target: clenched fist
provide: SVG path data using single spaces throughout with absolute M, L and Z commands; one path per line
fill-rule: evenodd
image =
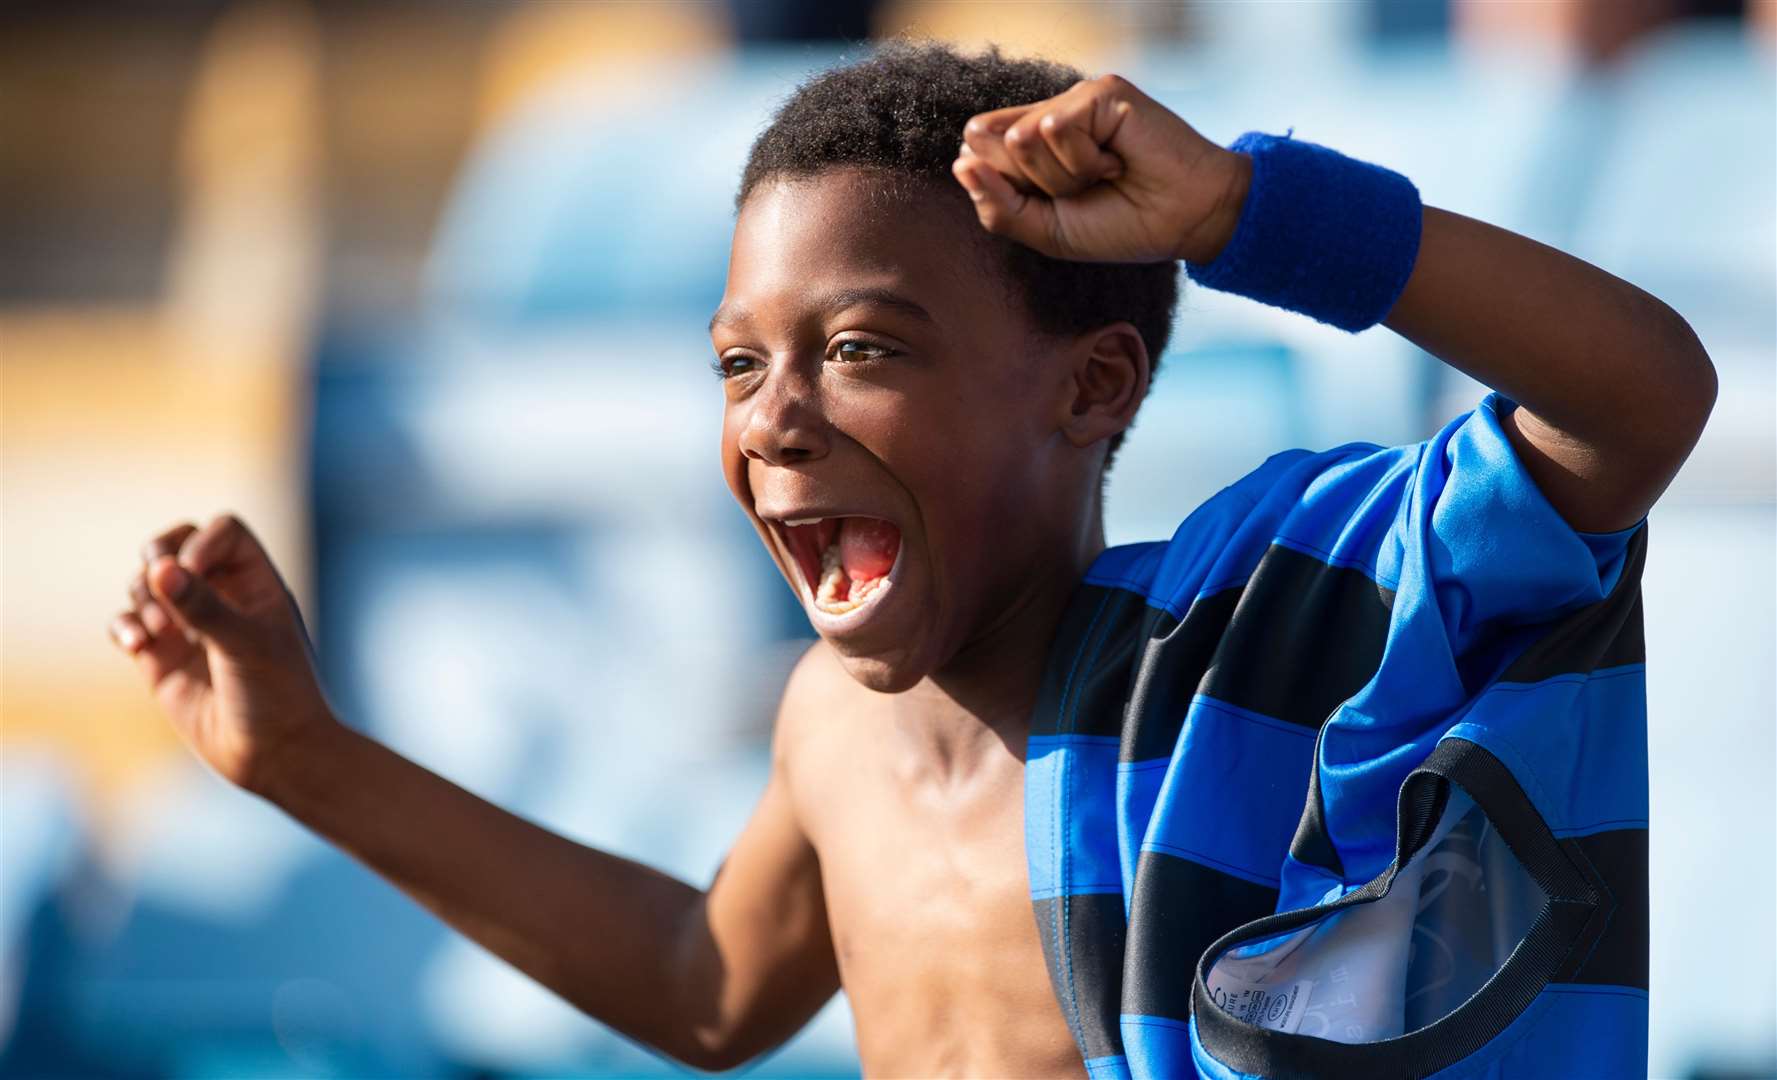
M 1052 99 L 977 115 L 968 122 L 953 173 L 972 198 L 982 226 L 1052 257 L 1084 261 L 1155 262 L 1181 258 L 1203 263 L 1213 260 L 1232 235 L 1243 205 L 1251 173 L 1250 158 L 1216 145 L 1121 77 L 1109 75 L 1081 82 Z
M 128 584 L 131 607 L 111 620 L 110 633 L 117 645 L 132 657 L 177 731 L 194 752 L 231 783 L 263 793 L 277 756 L 298 738 L 337 724 L 319 685 L 310 644 L 294 601 L 258 540 L 236 517 L 224 515 L 202 528 L 183 523 L 154 538 L 142 549 L 143 565 Z

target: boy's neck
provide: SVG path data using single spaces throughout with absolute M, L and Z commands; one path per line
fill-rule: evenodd
M 1021 760 L 1054 634 L 1079 581 L 1106 545 L 1097 507 L 1057 561 L 1028 575 L 1030 584 L 985 631 L 968 643 L 945 667 L 896 697 L 897 725 L 913 744 L 913 749 L 947 773 L 961 777 L 1001 744 Z

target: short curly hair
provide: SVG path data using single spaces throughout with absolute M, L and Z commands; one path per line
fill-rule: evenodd
M 936 191 L 968 207 L 968 198 L 951 173 L 966 121 L 979 113 L 1042 100 L 1062 93 L 1084 77 L 1077 69 L 1045 60 L 1004 58 L 995 47 L 967 56 L 942 43 L 898 42 L 880 47 L 868 58 L 814 75 L 791 93 L 750 149 L 736 199 L 737 209 L 762 182 L 779 175 L 806 177 L 837 166 L 870 168 L 931 182 Z M 1134 325 L 1155 369 L 1170 337 L 1179 291 L 1177 263 L 1091 263 L 1055 259 L 983 231 L 979 234 L 995 248 L 1009 280 L 1038 330 L 1057 335 L 1075 334 L 1122 320 Z M 1121 433 L 1110 442 L 1107 465 L 1123 440 Z

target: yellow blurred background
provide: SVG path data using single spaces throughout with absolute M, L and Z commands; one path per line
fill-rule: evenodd
M 730 46 L 723 6 L 696 2 L 312 5 L 274 2 L 139 9 L 28 4 L 4 17 L 0 56 L 4 178 L 16 232 L 0 322 L 0 454 L 4 460 L 2 661 L 5 743 L 49 744 L 77 764 L 99 807 L 175 746 L 130 667 L 114 657 L 103 629 L 137 566 L 138 545 L 175 522 L 232 510 L 254 525 L 305 601 L 307 553 L 298 461 L 305 433 L 306 357 L 319 304 L 404 309 L 415 302 L 422 259 L 455 170 L 471 143 L 533 89 L 570 69 L 632 64 L 644 80 Z M 883 33 L 915 32 L 1002 44 L 1090 65 L 1125 44 L 1132 20 L 1106 20 L 1090 5 L 1034 1 L 974 5 L 914 0 L 879 13 Z

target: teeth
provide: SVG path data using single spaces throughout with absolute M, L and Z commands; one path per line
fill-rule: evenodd
M 846 579 L 838 544 L 834 543 L 823 552 L 821 561 L 822 569 L 815 597 L 817 606 L 824 612 L 837 615 L 855 610 L 882 593 L 889 586 L 886 576 L 861 583 L 852 583 L 848 598 L 844 600 L 838 599 L 839 589 Z
M 785 519 L 784 524 L 788 526 L 803 526 L 819 524 L 824 518 L 806 518 L 804 519 Z

